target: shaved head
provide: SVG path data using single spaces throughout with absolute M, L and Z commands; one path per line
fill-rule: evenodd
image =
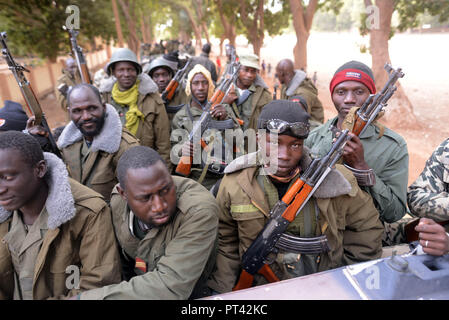
M 283 59 L 277 64 L 276 69 L 276 76 L 279 80 L 282 85 L 287 84 L 290 82 L 294 75 L 294 64 L 292 60 L 290 59 Z
M 74 76 L 77 69 L 77 64 L 75 60 L 73 58 L 69 57 L 70 58 L 67 58 L 65 62 L 66 70 L 73 76 Z

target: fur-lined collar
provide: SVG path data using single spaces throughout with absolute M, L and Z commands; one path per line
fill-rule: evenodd
M 314 198 L 331 198 L 350 193 L 352 189 L 350 182 L 337 170 L 334 168 L 329 173 L 318 189 L 314 193 Z M 224 173 L 229 174 L 246 168 L 259 166 L 261 162 L 261 156 L 259 152 L 253 152 L 234 159 L 225 169 Z M 303 168 L 307 168 L 312 161 L 309 149 L 304 146 L 303 152 L 303 156 L 300 161 L 299 165 Z
M 268 89 L 268 87 L 262 77 L 258 74 L 257 74 L 256 78 L 253 84 L 256 86 L 259 86 L 265 88 L 263 89 Z
M 109 153 L 114 153 L 118 151 L 120 146 L 122 130 L 122 125 L 118 114 L 114 107 L 106 103 L 106 116 L 103 128 L 102 127 L 101 133 L 94 137 L 91 147 L 91 152 L 102 151 Z M 62 149 L 71 145 L 83 139 L 83 136 L 81 132 L 72 121 L 64 128 L 58 140 L 58 147 Z
M 49 188 L 49 193 L 45 205 L 48 215 L 47 225 L 49 229 L 55 229 L 75 217 L 76 211 L 69 181 L 67 169 L 63 161 L 53 154 L 44 152 L 44 157 L 47 163 L 48 171 L 45 178 Z M 1 206 L 0 207 L 0 223 L 6 221 L 12 214 L 12 212 L 8 211 Z
M 292 96 L 297 88 L 299 87 L 302 82 L 303 82 L 307 75 L 304 71 L 300 70 L 295 70 L 295 74 L 294 76 L 288 85 L 288 87 L 286 91 L 286 95 L 288 96 Z
M 158 88 L 157 85 L 148 74 L 144 73 L 142 73 L 138 75 L 137 80 L 140 80 L 139 89 L 138 87 L 139 94 L 144 95 L 150 94 L 158 92 Z M 99 90 L 102 94 L 103 93 L 111 92 L 114 84 L 117 80 L 115 77 L 109 77 L 111 78 L 105 80 L 101 82 Z

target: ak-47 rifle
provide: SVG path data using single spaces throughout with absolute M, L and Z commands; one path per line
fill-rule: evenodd
M 203 109 L 202 115 L 198 121 L 196 121 L 192 130 L 189 135 L 189 139 L 190 143 L 193 143 L 194 137 L 197 136 L 203 137 L 202 136 L 205 130 L 207 130 L 212 119 L 210 112 L 217 105 L 221 104 L 228 93 L 231 86 L 235 81 L 238 75 L 240 65 L 238 62 L 236 66 L 234 72 L 223 81 L 217 88 L 214 93 L 212 97 L 207 103 Z M 188 156 L 182 156 L 176 168 L 175 172 L 181 175 L 186 176 L 190 174 L 191 170 L 191 166 L 193 162 L 193 155 Z M 206 146 L 204 141 L 201 139 L 201 144 L 203 148 Z
M 357 112 L 355 118 L 354 125 L 352 131 L 355 135 L 360 136 L 368 126 L 371 123 L 375 120 L 378 115 L 387 105 L 388 100 L 389 100 L 397 89 L 395 85 L 398 79 L 403 77 L 404 75 L 401 68 L 395 70 L 390 64 L 386 63 L 384 68 L 389 74 L 389 78 L 387 82 L 379 93 L 375 94 L 371 94 Z
M 9 68 L 13 74 L 19 86 L 21 92 L 25 101 L 29 115 L 34 115 L 35 119 L 34 121 L 35 125 L 41 125 L 48 133 L 48 139 L 50 143 L 52 151 L 56 155 L 61 158 L 61 155 L 51 131 L 46 120 L 45 116 L 29 82 L 24 75 L 24 71 L 31 72 L 21 65 L 17 64 L 14 60 L 10 52 L 6 42 L 7 35 L 6 32 L 0 32 L 0 38 L 1 44 L 3 48 L 2 53 L 7 63 Z
M 79 33 L 79 32 L 73 29 L 69 29 L 65 26 L 61 27 L 69 33 L 69 37 L 73 54 L 77 63 L 81 78 L 83 84 L 84 83 L 92 84 L 92 82 L 86 61 L 83 54 L 82 49 L 78 44 L 77 41 L 77 37 Z
M 331 150 L 322 158 L 318 158 L 314 159 L 302 175 L 289 189 L 270 211 L 270 217 L 263 229 L 244 254 L 242 258 L 242 270 L 237 284 L 233 289 L 233 291 L 244 289 L 251 287 L 256 273 L 263 275 L 270 282 L 275 282 L 279 280 L 271 269 L 266 263 L 268 255 L 271 253 L 290 223 L 293 221 L 330 172 L 343 153 L 343 149 L 349 137 L 348 130 L 343 130 L 339 136 L 333 144 Z
M 184 67 L 180 70 L 177 71 L 175 75 L 171 80 L 163 92 L 161 96 L 164 102 L 166 103 L 170 102 L 173 98 L 177 89 L 183 78 L 187 70 L 187 69 L 191 62 L 191 60 L 188 60 Z
M 224 80 L 228 74 L 230 74 L 234 73 L 235 70 L 234 69 L 237 64 L 238 58 L 237 56 L 235 47 L 231 45 L 227 45 L 230 49 L 230 54 L 231 58 L 226 67 L 225 71 L 217 82 L 217 84 L 221 84 Z

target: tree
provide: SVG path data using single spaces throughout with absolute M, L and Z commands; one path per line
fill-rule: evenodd
M 80 28 L 80 34 L 79 39 L 80 45 L 87 42 L 92 43 L 91 38 L 100 37 L 106 42 L 116 37 L 113 27 L 113 23 L 111 6 L 111 2 L 107 0 L 98 0 L 94 2 L 90 0 L 65 0 L 57 1 L 45 0 L 47 1 L 33 0 L 27 1 L 21 0 L 7 1 L 0 1 L 0 18 L 8 34 L 9 41 L 12 45 L 12 47 L 17 48 L 17 54 L 28 55 L 35 54 L 43 58 L 47 58 L 54 63 L 58 55 L 70 53 L 70 45 L 67 34 L 62 28 L 66 21 L 69 15 L 66 11 L 67 6 L 71 5 L 75 5 L 79 8 Z
M 228 39 L 230 44 L 235 47 L 237 34 L 236 32 L 237 24 L 237 16 L 234 12 L 234 9 L 232 1 L 215 0 L 216 8 L 216 13 L 217 11 L 221 22 L 221 26 L 223 31 L 223 34 L 219 36 L 221 40 L 222 39 Z
M 360 29 L 362 35 L 370 34 L 370 51 L 372 58 L 372 68 L 378 89 L 382 87 L 387 81 L 387 74 L 384 69 L 385 62 L 391 63 L 388 45 L 389 39 L 393 36 L 396 29 L 391 24 L 393 12 L 396 10 L 399 16 L 399 21 L 398 30 L 403 31 L 409 28 L 418 26 L 419 20 L 418 16 L 426 11 L 432 15 L 439 14 L 439 21 L 442 22 L 449 19 L 449 2 L 446 0 L 436 0 L 432 1 L 420 0 L 409 1 L 405 0 L 378 0 L 374 3 L 370 0 L 364 0 L 367 11 L 362 17 L 362 22 Z M 416 117 L 413 112 L 413 107 L 399 82 L 397 84 L 398 89 L 391 100 L 392 107 L 388 113 L 387 120 L 394 119 L 397 126 L 409 126 L 418 124 Z M 410 117 L 403 117 L 406 113 Z
M 329 0 L 319 3 L 318 0 L 309 0 L 307 6 L 303 0 L 289 0 L 289 4 L 293 20 L 293 25 L 297 38 L 297 42 L 293 50 L 294 56 L 295 68 L 305 70 L 307 69 L 307 43 L 312 25 L 314 16 L 317 10 L 321 8 L 326 11 L 332 11 L 337 15 L 343 5 L 343 2 L 339 0 Z

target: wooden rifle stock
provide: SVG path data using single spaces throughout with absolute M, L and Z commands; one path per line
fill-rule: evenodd
M 92 82 L 85 58 L 82 51 L 82 48 L 78 45 L 77 40 L 77 36 L 80 32 L 73 30 L 75 29 L 69 29 L 65 27 L 67 26 L 63 26 L 63 29 L 67 31 L 69 34 L 69 38 L 74 57 L 76 61 L 80 75 L 82 83 L 85 83 L 92 84 Z
M 6 41 L 7 36 L 6 32 L 2 32 L 0 35 L 1 44 L 3 48 L 2 52 L 7 63 L 9 68 L 13 74 L 15 78 L 24 99 L 28 113 L 29 115 L 33 115 L 36 119 L 34 121 L 35 125 L 42 125 L 48 134 L 48 138 L 53 153 L 60 158 L 62 158 L 61 154 L 58 148 L 55 140 L 49 127 L 44 114 L 42 110 L 38 100 L 29 82 L 25 77 L 24 72 L 31 72 L 15 62 L 7 46 Z
M 165 101 L 171 101 L 173 98 L 177 88 L 178 88 L 179 84 L 179 82 L 178 82 L 173 79 L 172 79 L 164 91 L 166 91 L 166 95 L 163 95 Z
M 375 94 L 371 94 L 357 112 L 356 111 L 354 125 L 352 131 L 355 135 L 360 136 L 368 125 L 373 122 L 386 105 L 388 101 L 392 96 L 396 90 L 395 84 L 398 80 L 398 79 L 403 77 L 404 75 L 401 68 L 395 70 L 392 66 L 387 63 L 383 68 L 389 73 L 389 77 L 387 82 L 379 93 Z
M 210 113 L 217 105 L 221 104 L 228 93 L 231 85 L 235 80 L 238 73 L 239 66 L 232 75 L 232 76 L 227 79 L 225 79 L 215 91 L 212 97 L 208 102 L 199 121 L 200 123 L 198 128 L 202 129 L 202 123 L 207 121 L 211 118 Z M 182 156 L 175 170 L 176 173 L 186 177 L 190 174 L 193 161 L 193 154 L 188 156 Z M 207 145 L 203 139 L 199 139 L 201 140 L 201 146 L 204 150 L 207 146 Z M 196 127 L 192 129 L 191 137 L 189 140 L 191 143 L 194 135 L 192 134 Z
M 170 81 L 166 88 L 164 90 L 161 96 L 165 103 L 166 103 L 170 102 L 173 98 L 178 87 L 187 70 L 187 69 L 191 62 L 191 60 L 188 60 L 184 67 L 180 70 L 177 71 L 175 75 Z
M 254 276 L 249 273 L 246 270 L 242 270 L 237 283 L 232 290 L 232 291 L 236 291 L 249 288 L 252 286 L 254 280 Z M 268 281 L 271 283 L 275 282 L 279 282 L 280 280 L 274 273 L 270 267 L 266 264 L 264 264 L 261 269 L 257 272 L 260 274 Z
M 322 158 L 313 160 L 298 180 L 293 183 L 284 195 L 281 200 L 277 202 L 270 212 L 268 221 L 250 246 L 243 255 L 242 260 L 242 273 L 237 284 L 234 289 L 236 290 L 249 287 L 252 283 L 246 273 L 253 275 L 260 272 L 270 282 L 276 281 L 277 277 L 273 277 L 272 271 L 265 262 L 267 257 L 272 251 L 281 236 L 287 229 L 289 225 L 301 211 L 311 197 L 327 176 L 335 164 L 341 157 L 345 145 L 348 140 L 348 130 L 344 130 L 333 144 L 331 150 Z

